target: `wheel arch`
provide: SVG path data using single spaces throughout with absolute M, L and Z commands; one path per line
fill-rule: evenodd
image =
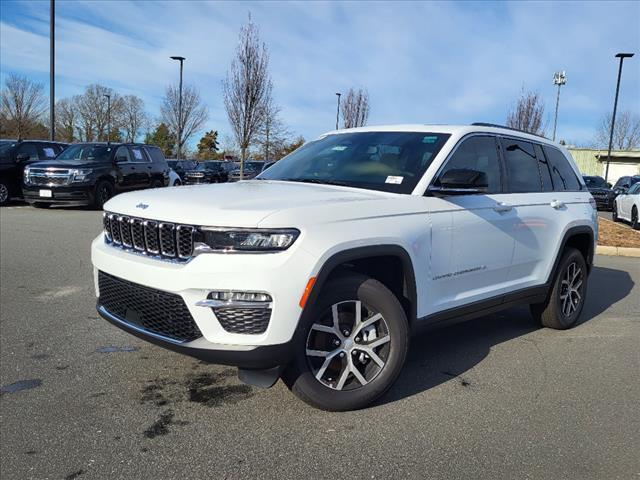
M 572 226 L 566 231 L 564 235 L 555 259 L 554 264 L 549 277 L 547 280 L 547 285 L 551 285 L 555 277 L 559 263 L 566 248 L 571 247 L 578 249 L 584 256 L 589 273 L 592 267 L 595 245 L 595 234 L 593 228 L 587 225 Z
M 417 315 L 417 294 L 415 274 L 412 260 L 406 249 L 400 245 L 392 244 L 386 244 L 351 248 L 337 252 L 331 256 L 325 261 L 315 277 L 315 281 L 305 304 L 302 315 L 308 315 L 322 290 L 323 286 L 338 276 L 349 272 L 364 274 L 381 282 L 394 293 L 404 308 L 411 326 Z

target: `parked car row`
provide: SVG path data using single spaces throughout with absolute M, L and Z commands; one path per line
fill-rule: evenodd
M 640 230 L 640 175 L 636 176 L 623 177 L 616 183 L 622 183 L 618 186 L 620 193 L 615 197 L 613 208 L 612 217 L 615 222 L 623 220 L 629 222 L 634 230 Z M 617 188 L 614 185 L 614 190 Z
M 583 178 L 588 189 L 594 198 L 596 202 L 598 210 L 602 210 L 613 211 L 616 199 L 619 195 L 627 193 L 633 184 L 640 181 L 640 176 L 624 176 L 619 178 L 613 186 L 600 176 L 585 176 Z

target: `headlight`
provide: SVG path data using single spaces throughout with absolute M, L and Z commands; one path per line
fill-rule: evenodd
M 81 182 L 86 181 L 87 177 L 92 173 L 92 169 L 75 169 L 72 171 L 73 175 L 72 182 Z
M 29 179 L 30 171 L 30 167 L 28 166 L 27 165 L 24 169 L 23 176 L 25 184 L 29 184 L 30 182 L 30 177 Z
M 299 235 L 299 231 L 295 229 L 246 230 L 224 230 L 212 228 L 208 230 L 206 227 L 201 230 L 200 238 L 196 240 L 196 253 L 206 253 L 207 251 L 238 252 L 272 252 L 285 250 L 290 247 Z

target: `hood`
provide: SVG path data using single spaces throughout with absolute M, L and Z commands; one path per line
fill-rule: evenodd
M 110 165 L 105 162 L 89 162 L 85 160 L 48 160 L 46 161 L 42 161 L 30 163 L 29 164 L 30 167 L 39 168 L 90 168 L 92 169 L 108 167 Z
M 608 193 L 612 192 L 612 189 L 605 187 L 587 187 L 590 192 L 601 193 Z
M 111 212 L 151 219 L 177 223 L 230 227 L 257 227 L 263 219 L 276 213 L 288 210 L 298 212 L 295 218 L 287 217 L 291 221 L 309 221 L 304 216 L 305 207 L 321 207 L 335 212 L 334 207 L 351 206 L 351 210 L 357 211 L 361 202 L 377 201 L 397 197 L 395 194 L 343 187 L 289 182 L 260 180 L 255 181 L 160 188 L 127 193 L 116 196 L 105 204 L 104 209 Z M 297 225 L 286 225 L 292 227 Z

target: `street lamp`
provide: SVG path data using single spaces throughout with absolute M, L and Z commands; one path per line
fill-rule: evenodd
M 111 110 L 110 101 L 111 95 L 109 94 L 103 94 L 103 96 L 107 98 L 107 143 L 110 143 L 111 117 Z
M 178 141 L 177 150 L 177 160 L 180 160 L 181 152 L 181 145 L 182 123 L 182 95 L 183 73 L 183 63 L 186 58 L 181 56 L 172 56 L 169 58 L 180 62 L 180 70 L 179 93 L 178 120 L 177 143 Z
M 50 140 L 55 141 L 55 0 L 50 0 Z
M 558 113 L 559 102 L 560 94 L 560 90 L 561 86 L 566 84 L 566 75 L 565 71 L 559 71 L 554 73 L 553 82 L 555 86 L 556 84 L 558 88 L 557 97 L 554 120 L 553 139 L 551 140 L 555 141 L 556 136 L 556 132 Z
M 606 166 L 605 175 L 605 182 L 608 181 L 608 176 L 613 137 L 615 120 L 619 91 L 621 76 L 623 62 L 625 58 L 630 58 L 634 56 L 634 53 L 619 53 L 614 56 L 620 59 L 619 64 L 619 68 L 618 73 L 616 90 L 614 103 L 614 107 L 611 121 L 610 138 L 608 148 L 607 162 Z
M 340 129 L 339 128 L 339 117 L 340 101 L 341 93 L 337 93 L 335 94 L 337 97 L 337 105 L 336 124 L 336 130 Z

